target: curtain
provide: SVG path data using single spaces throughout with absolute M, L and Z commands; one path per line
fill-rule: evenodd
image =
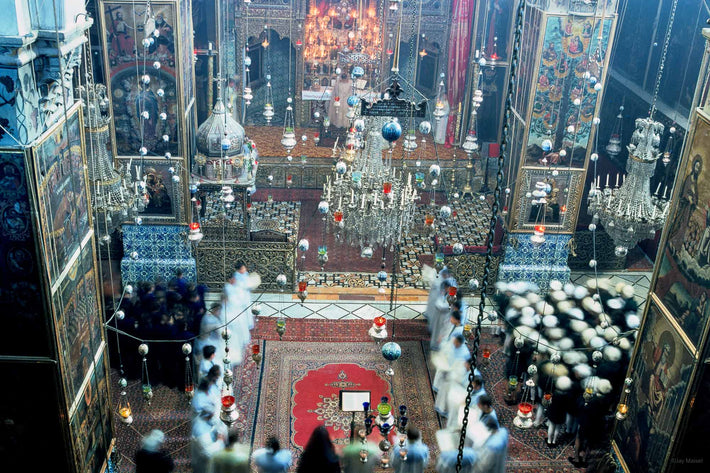
M 452 13 L 452 23 L 450 32 L 448 52 L 448 84 L 447 93 L 450 110 L 446 134 L 446 147 L 451 147 L 455 139 L 456 126 L 458 121 L 459 103 L 464 100 L 466 80 L 470 49 L 471 24 L 476 0 L 453 0 Z

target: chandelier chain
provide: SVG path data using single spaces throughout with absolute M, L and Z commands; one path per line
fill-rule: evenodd
M 677 8 L 678 0 L 674 0 L 672 6 L 667 28 L 665 35 L 662 53 L 653 93 L 651 105 L 649 112 L 649 116 L 652 120 L 656 110 L 656 104 L 659 91 L 664 72 L 665 64 L 672 31 Z
M 508 151 L 511 112 L 522 34 L 525 0 L 520 0 L 517 8 L 513 47 L 510 72 L 508 83 L 501 143 L 495 187 L 488 232 L 488 237 L 483 275 L 481 283 L 481 296 L 474 337 L 470 370 L 468 374 L 467 394 L 464 406 L 464 413 L 458 451 L 456 467 L 455 471 L 459 473 L 462 469 L 463 453 L 470 410 L 470 404 L 472 397 L 474 376 L 477 365 L 477 358 L 481 335 L 481 327 L 483 319 L 492 258 L 493 245 L 498 214 L 501 191 L 503 185 L 505 157 Z

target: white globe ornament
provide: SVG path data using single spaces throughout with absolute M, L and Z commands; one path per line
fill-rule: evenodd
M 445 205 L 440 208 L 439 213 L 439 214 L 442 219 L 446 219 L 452 215 L 452 209 L 448 206 Z
M 165 142 L 169 142 L 170 138 L 169 135 L 165 134 L 162 137 L 163 141 Z
M 143 156 L 147 155 L 147 148 L 143 146 L 139 149 L 139 153 L 142 157 Z
M 337 174 L 341 175 L 345 174 L 347 170 L 347 166 L 345 162 L 343 161 L 338 161 L 335 167 Z
M 287 283 L 287 279 L 286 275 L 283 274 L 279 274 L 276 278 L 276 282 L 278 287 L 282 288 L 285 287 L 286 283 Z
M 475 290 L 479 288 L 480 284 L 478 280 L 479 279 L 473 278 L 468 281 L 469 288 L 472 290 Z
M 154 63 L 153 61 L 153 66 L 156 70 L 161 68 L 161 63 L 159 61 L 155 61 Z
M 300 250 L 304 252 L 308 251 L 309 247 L 309 241 L 306 239 L 301 239 L 298 244 L 299 251 Z
M 167 114 L 165 112 L 161 112 L 159 116 L 160 119 L 164 121 L 167 120 Z
M 327 214 L 329 209 L 329 205 L 327 201 L 321 201 L 318 206 L 318 210 L 322 215 Z
M 464 250 L 464 247 L 462 243 L 458 242 L 452 246 L 452 248 L 453 254 L 458 256 L 459 255 L 463 254 Z
M 596 153 L 592 153 L 590 157 L 590 159 L 593 163 L 594 162 L 598 160 L 598 154 Z
M 156 92 L 159 97 L 163 97 L 165 94 L 165 93 L 164 89 L 160 88 L 156 90 Z
M 592 268 L 596 268 L 597 264 L 597 260 L 593 259 L 592 258 L 589 262 L 589 267 Z

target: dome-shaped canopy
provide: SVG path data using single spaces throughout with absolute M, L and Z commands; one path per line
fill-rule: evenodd
M 199 127 L 197 133 L 197 148 L 198 152 L 208 158 L 231 157 L 243 154 L 243 146 L 245 135 L 244 129 L 230 114 L 226 113 L 221 97 L 218 97 L 211 114 Z M 226 150 L 222 151 L 222 141 L 226 138 L 229 142 L 229 146 Z

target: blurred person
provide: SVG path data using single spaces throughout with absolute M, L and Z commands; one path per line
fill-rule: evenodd
M 507 456 L 509 437 L 508 430 L 499 426 L 498 422 L 492 417 L 488 417 L 483 421 L 483 425 L 489 430 L 490 434 L 479 450 L 479 455 L 474 466 L 474 472 L 479 473 L 504 473 Z
M 429 459 L 429 449 L 427 445 L 422 442 L 420 430 L 414 427 L 407 428 L 407 440 L 404 447 L 400 447 L 398 443 L 392 450 L 391 461 L 394 473 L 423 473 L 428 465 Z
M 556 446 L 566 420 L 566 416 L 568 408 L 567 403 L 567 394 L 571 388 L 572 382 L 567 376 L 561 376 L 555 382 L 555 391 L 550 399 L 550 403 L 547 409 L 548 427 L 547 446 L 552 447 Z
M 162 449 L 165 439 L 164 433 L 160 430 L 155 429 L 143 437 L 141 449 L 136 452 L 135 461 L 135 469 L 136 473 L 168 473 L 174 471 L 174 462 L 168 453 Z
M 225 448 L 214 455 L 211 460 L 211 468 L 210 473 L 251 473 L 249 458 L 249 446 L 238 443 L 239 437 L 238 433 L 236 429 L 231 429 L 228 433 L 227 442 Z
M 458 460 L 458 450 L 453 450 L 449 451 L 441 452 L 438 458 L 436 468 L 436 473 L 455 473 Z M 477 458 L 477 456 L 473 448 L 469 447 L 464 447 L 460 473 L 473 473 L 473 469 Z
M 198 381 L 206 377 L 209 371 L 215 364 L 216 347 L 212 345 L 205 345 L 202 350 L 202 359 L 200 362 L 198 372 Z
M 281 449 L 278 439 L 272 436 L 268 438 L 265 447 L 257 450 L 253 453 L 253 459 L 254 463 L 257 468 L 258 473 L 286 473 L 292 465 L 292 453 L 287 449 Z
M 465 362 L 466 370 L 463 376 L 458 380 L 458 384 L 455 384 L 450 387 L 447 397 L 447 429 L 454 430 L 460 429 L 464 415 L 464 408 L 467 395 L 468 377 L 470 370 L 470 360 Z M 470 406 L 477 406 L 479 398 L 486 394 L 483 384 L 483 380 L 476 368 L 473 381 L 473 389 L 471 393 L 471 397 Z
M 448 279 L 442 282 L 436 294 L 431 313 L 429 314 L 430 318 L 430 329 L 431 333 L 430 348 L 433 351 L 438 351 L 442 343 L 448 336 L 451 331 L 452 327 L 450 320 L 450 308 L 446 298 L 450 287 L 453 287 Z
M 219 405 L 210 392 L 210 382 L 206 377 L 199 381 L 195 394 L 191 402 L 192 411 L 193 417 L 198 416 L 201 411 L 209 410 L 211 412 L 216 413 Z
M 324 425 L 320 425 L 314 429 L 301 455 L 296 473 L 341 473 L 339 460 L 328 432 Z
M 375 469 L 379 466 L 378 456 L 380 451 L 377 445 L 368 441 L 362 442 L 355 436 L 359 429 L 355 428 L 351 430 L 349 444 L 345 446 L 342 452 L 341 458 L 343 473 L 373 473 Z M 364 455 L 365 461 L 362 460 Z
M 216 424 L 220 420 L 215 418 L 215 412 L 209 409 L 202 409 L 194 419 L 193 417 L 191 437 L 191 462 L 194 473 L 208 473 L 211 458 L 225 446 L 225 437 Z

